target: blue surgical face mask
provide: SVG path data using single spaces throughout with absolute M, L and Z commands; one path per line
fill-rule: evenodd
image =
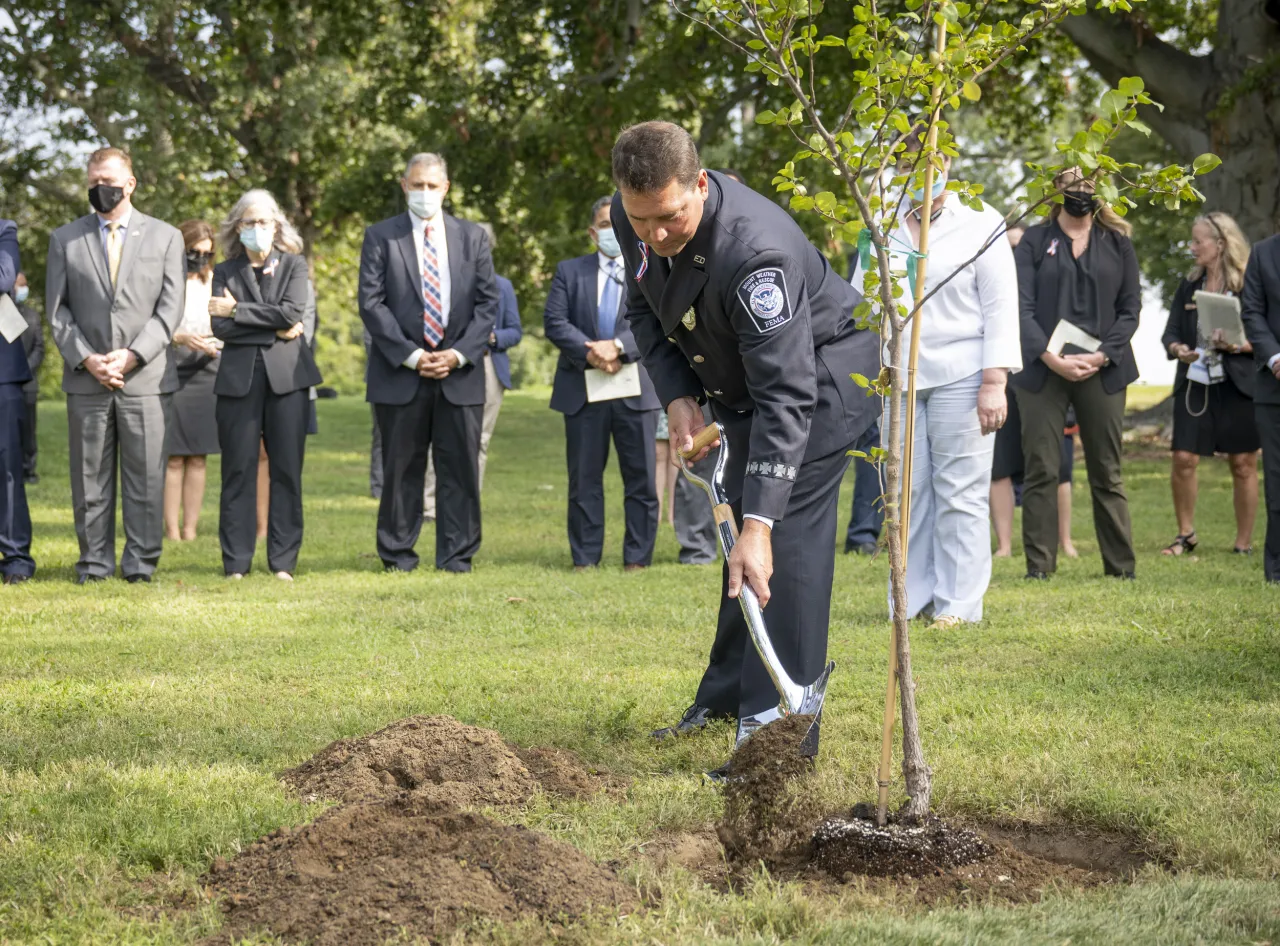
M 946 174 L 942 174 L 935 180 L 932 190 L 932 198 L 935 199 L 941 195 L 945 189 L 947 181 Z M 924 203 L 923 190 L 923 186 L 916 188 L 911 188 L 908 192 L 911 199 L 917 203 Z
M 599 251 L 609 258 L 616 258 L 622 253 L 615 233 L 612 228 L 598 229 L 596 235 L 596 243 Z
M 14 301 L 19 304 L 25 303 L 29 295 L 29 286 L 22 286 L 14 288 Z
M 251 252 L 260 253 L 268 252 L 271 248 L 273 236 L 272 228 L 255 227 L 240 231 L 239 238 L 244 247 Z

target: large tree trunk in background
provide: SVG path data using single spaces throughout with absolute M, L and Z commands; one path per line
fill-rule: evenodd
M 1092 66 L 1113 86 L 1122 76 L 1141 76 L 1151 97 L 1165 106 L 1165 111 L 1144 107 L 1142 117 L 1186 162 L 1210 150 L 1223 159 L 1221 167 L 1197 181 L 1207 198 L 1207 209 L 1224 211 L 1235 217 L 1251 240 L 1258 240 L 1280 231 L 1280 83 L 1274 58 L 1280 51 L 1280 24 L 1266 17 L 1262 0 L 1221 0 L 1214 49 L 1206 56 L 1190 55 L 1157 38 L 1137 14 L 1109 14 L 1097 11 L 1067 18 L 1062 27 Z

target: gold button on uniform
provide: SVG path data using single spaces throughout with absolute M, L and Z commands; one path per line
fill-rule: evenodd
M 694 355 L 693 360 L 695 363 L 700 364 L 704 362 L 705 360 L 704 356 L 700 355 Z

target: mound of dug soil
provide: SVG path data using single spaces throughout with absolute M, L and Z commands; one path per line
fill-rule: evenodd
M 331 809 L 309 825 L 273 832 L 229 863 L 219 859 L 202 882 L 222 898 L 227 921 L 220 942 L 264 929 L 290 942 L 305 940 L 318 946 L 366 946 L 399 934 L 439 941 L 469 921 L 534 919 L 552 923 L 577 918 L 600 908 L 614 913 L 635 906 L 636 896 L 611 870 L 598 865 L 571 846 L 522 827 L 503 825 L 479 815 L 437 806 L 406 792 L 398 798 L 366 801 Z
M 812 768 L 812 762 L 800 755 L 801 744 L 813 721 L 813 716 L 795 715 L 778 720 L 756 731 L 732 756 L 731 779 L 726 783 L 724 815 L 717 827 L 717 834 L 731 862 L 750 863 L 761 861 L 774 868 L 793 866 L 809 857 L 809 839 L 820 814 L 805 790 L 805 782 Z
M 589 770 L 568 751 L 552 749 L 516 749 L 495 732 L 461 723 L 450 716 L 413 716 L 395 722 L 368 736 L 335 741 L 302 765 L 282 773 L 281 779 L 308 800 L 352 801 L 369 796 L 392 797 L 406 790 L 426 802 L 459 806 L 504 805 L 525 803 L 540 787 L 553 794 L 582 798 L 606 787 L 606 778 Z

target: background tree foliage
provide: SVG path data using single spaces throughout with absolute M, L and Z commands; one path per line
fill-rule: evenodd
M 515 281 L 526 326 L 536 327 L 555 261 L 589 250 L 584 229 L 591 200 L 609 191 L 608 154 L 613 137 L 628 123 L 661 116 L 691 129 L 711 166 L 735 165 L 761 191 L 790 154 L 753 122 L 770 99 L 761 75 L 741 73 L 730 47 L 686 22 L 661 0 L 329 0 L 323 3 L 227 0 L 0 0 L 0 213 L 20 220 L 25 265 L 39 294 L 49 231 L 86 211 L 82 162 L 86 151 L 107 143 L 125 146 L 135 158 L 143 210 L 174 222 L 198 215 L 215 222 L 245 188 L 264 185 L 275 193 L 309 242 L 322 314 L 318 355 L 328 380 L 344 391 L 361 391 L 363 358 L 354 294 L 355 264 L 363 226 L 403 209 L 396 178 L 407 153 L 439 149 L 451 163 L 453 212 L 496 225 L 498 269 Z M 1101 85 L 1120 74 L 1140 74 L 1165 113 L 1143 115 L 1160 139 L 1122 139 L 1116 156 L 1157 166 L 1213 149 L 1224 158 L 1224 167 L 1204 180 L 1210 206 L 1234 212 L 1255 239 L 1280 225 L 1280 33 L 1265 0 L 1151 0 L 1138 13 L 1076 16 L 985 83 L 981 109 L 956 127 L 970 179 L 984 183 L 994 203 L 1017 190 L 1024 161 L 1045 159 L 1056 130 L 1089 114 Z M 1190 211 L 1144 209 L 1134 217 L 1146 272 L 1158 282 L 1179 274 Z M 518 375 L 543 375 L 549 360 L 532 343 L 516 362 Z M 822 14 L 822 32 L 847 33 L 849 6 L 837 3 Z M 814 220 L 803 221 L 820 245 L 843 257 Z

